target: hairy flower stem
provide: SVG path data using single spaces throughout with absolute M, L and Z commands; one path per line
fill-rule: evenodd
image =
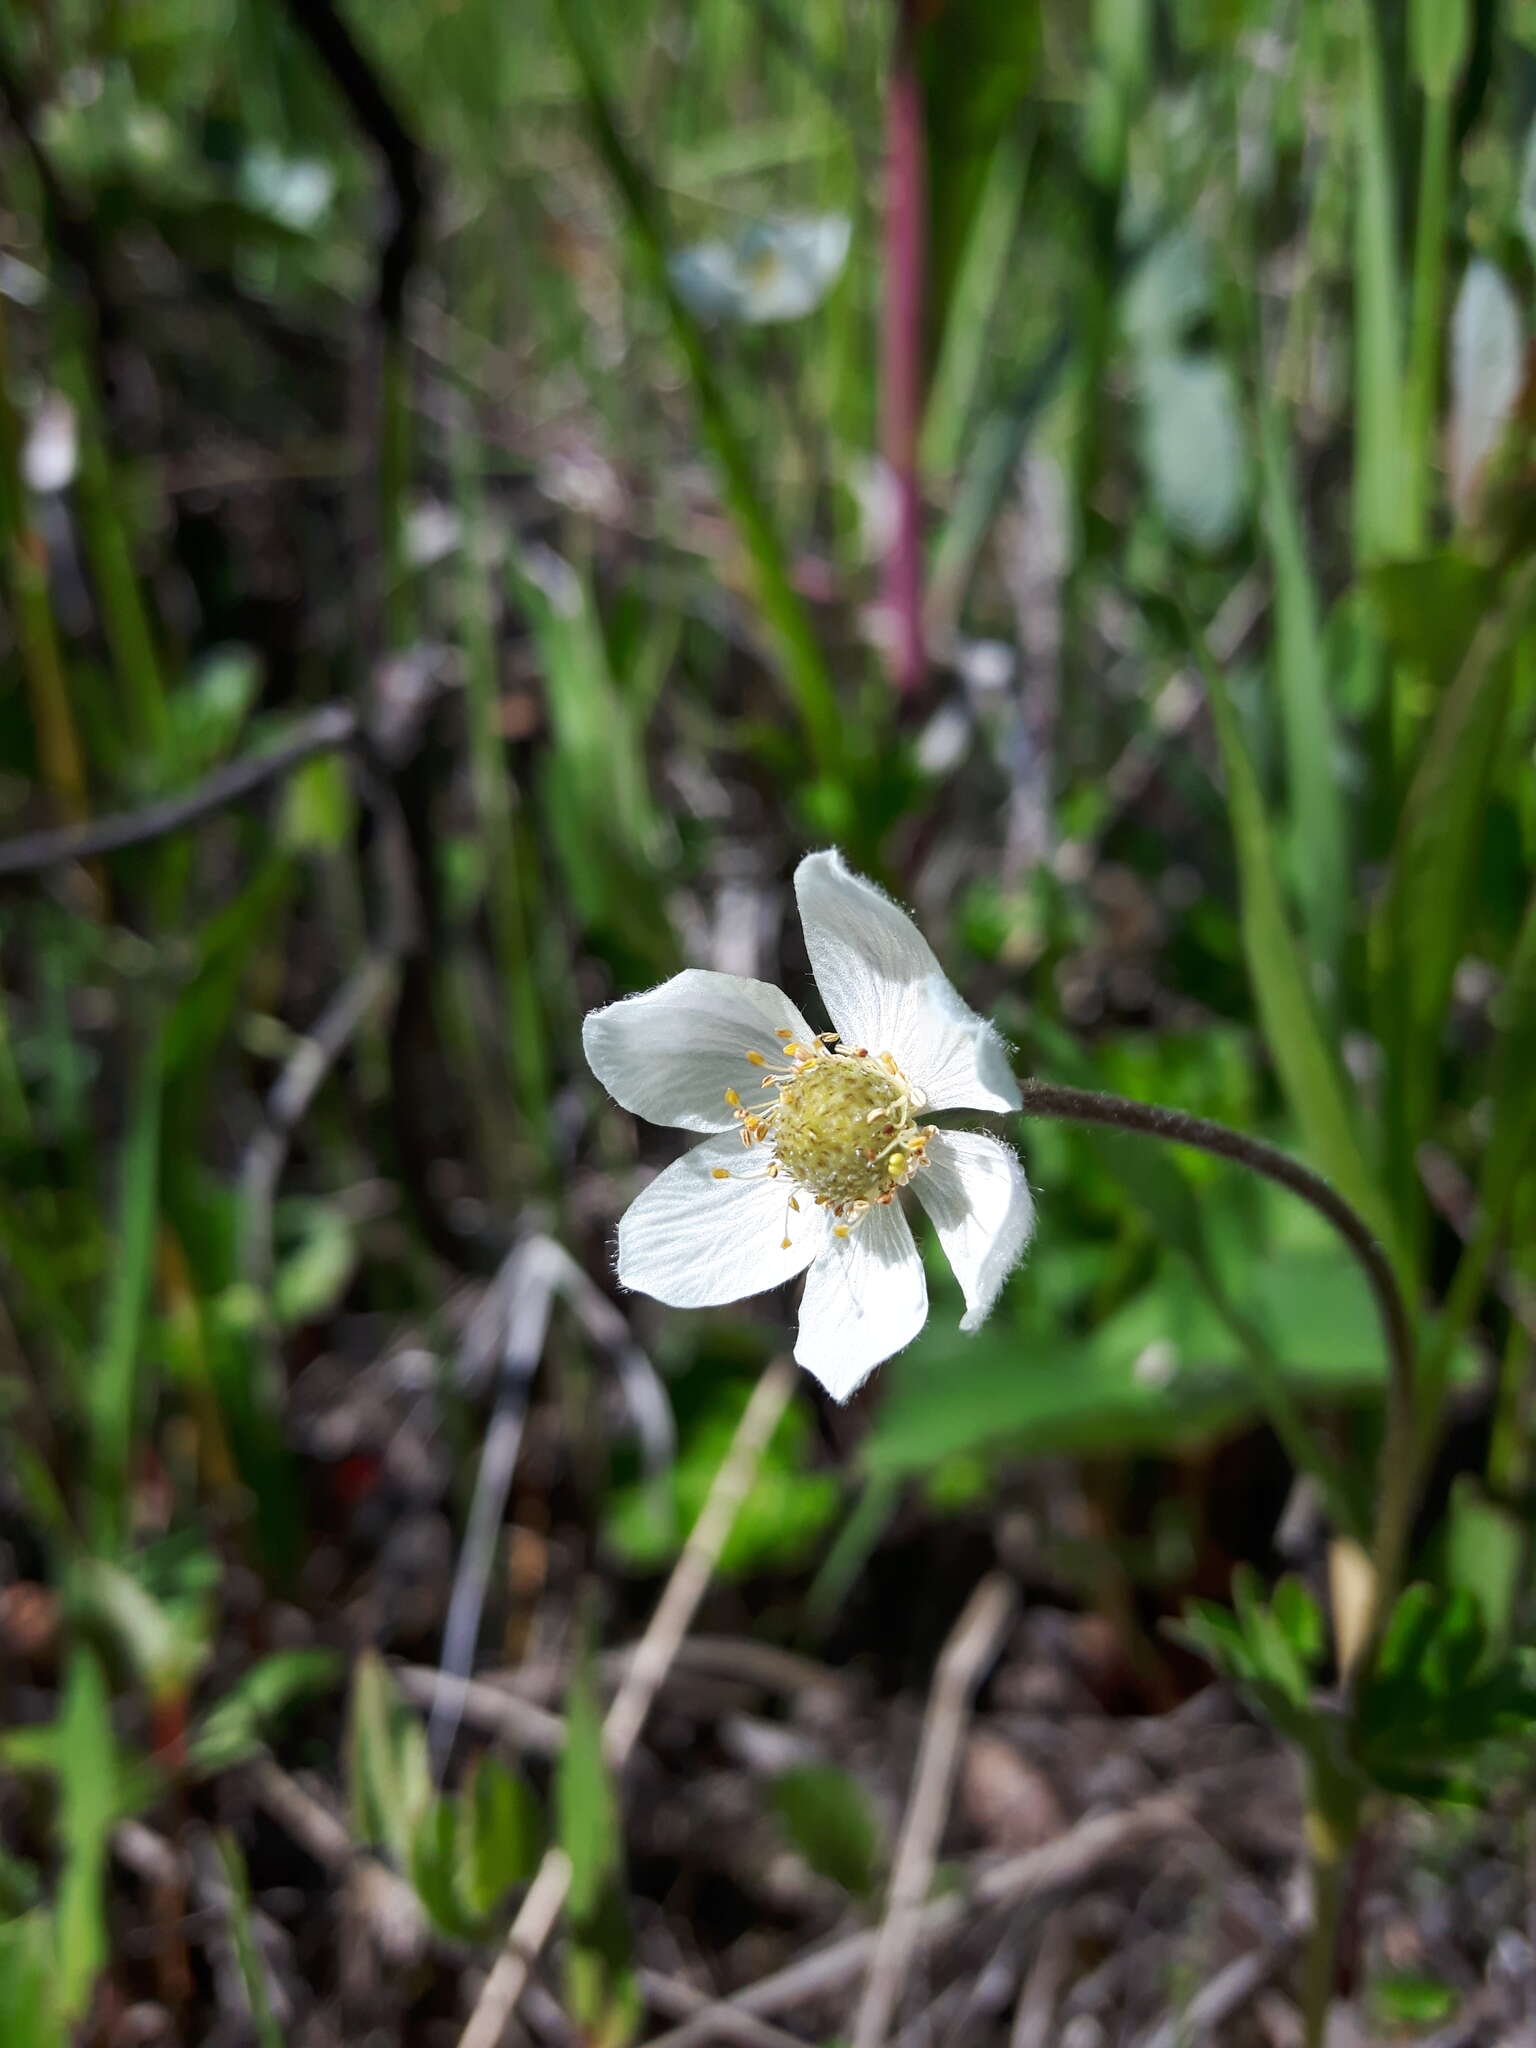
M 1023 1113 L 1109 1127 L 1185 1145 L 1246 1166 L 1305 1200 L 1334 1227 L 1364 1271 L 1381 1321 L 1389 1362 L 1387 1426 L 1380 1467 L 1377 1514 L 1372 1546 L 1374 1573 L 1370 1612 L 1345 1681 L 1346 1701 L 1352 1711 L 1398 1589 L 1407 1551 L 1422 1462 L 1417 1453 L 1414 1344 L 1408 1311 L 1390 1260 L 1364 1218 L 1321 1177 L 1274 1147 L 1216 1122 L 1181 1111 L 1039 1080 L 1022 1082 Z M 1351 1795 L 1313 1781 L 1306 1818 L 1314 1916 L 1302 1977 L 1306 2048 L 1322 2048 L 1335 1981 L 1339 1934 L 1350 1863 L 1359 1829 L 1358 1803 Z
M 1412 1426 L 1413 1408 L 1414 1346 L 1408 1312 L 1387 1254 L 1362 1216 L 1322 1177 L 1275 1147 L 1209 1119 L 1182 1111 L 1074 1087 L 1030 1079 L 1021 1082 L 1023 1114 L 1111 1127 L 1184 1145 L 1236 1162 L 1290 1190 L 1320 1213 L 1343 1239 L 1365 1274 L 1382 1325 L 1389 1365 L 1389 1440 L 1400 1415 Z

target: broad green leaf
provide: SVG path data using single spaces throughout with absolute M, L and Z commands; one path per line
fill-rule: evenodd
M 919 1339 L 887 1369 L 885 1398 L 863 1448 L 868 1472 L 887 1478 L 927 1470 L 952 1453 L 974 1450 L 1038 1455 L 1180 1446 L 1208 1441 L 1262 1410 L 1248 1347 L 1186 1264 L 1170 1259 L 1151 1286 L 1082 1338 L 1013 1328 L 998 1314 L 975 1336 L 960 1338 L 935 1315 Z M 1346 1252 L 1329 1247 L 1266 1252 L 1245 1278 L 1239 1300 L 1295 1397 L 1340 1401 L 1376 1397 L 1385 1382 L 1380 1329 L 1358 1269 Z
M 531 1878 L 543 1849 L 544 1827 L 541 1811 L 528 1784 L 493 1754 L 477 1761 L 460 1795 L 456 1859 L 457 1881 L 462 1899 L 473 1918 L 483 1919 L 499 1909 L 509 1890 Z
M 1477 1603 L 1490 1642 L 1501 1648 L 1508 1644 L 1524 1582 L 1529 1536 L 1524 1519 L 1502 1504 L 1489 1498 L 1472 1474 L 1463 1474 L 1455 1482 L 1443 1533 L 1444 1547 L 1443 1577 L 1447 1586 L 1470 1594 Z
M 11 2048 L 69 2048 L 72 2031 L 60 2006 L 53 1923 L 45 1913 L 35 1910 L 14 1919 L 0 1920 L 0 2038 Z
M 804 1765 L 787 1770 L 775 1780 L 771 1794 L 773 1807 L 790 1841 L 811 1868 L 860 1900 L 872 1899 L 879 1885 L 884 1857 L 879 1827 L 864 1788 L 847 1772 L 829 1765 Z
M 407 1867 L 411 1883 L 427 1914 L 440 1933 L 452 1941 L 472 1939 L 478 1930 L 477 1917 L 467 1912 L 461 1898 L 458 1876 L 460 1817 L 454 1798 L 430 1797 L 417 1816 L 410 1843 Z

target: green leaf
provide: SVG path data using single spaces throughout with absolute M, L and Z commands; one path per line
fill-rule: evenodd
M 70 1655 L 57 1727 L 58 1742 L 54 1766 L 59 1786 L 58 1832 L 64 1856 L 56 1903 L 58 1998 L 63 2015 L 76 2021 L 83 2016 L 107 1952 L 104 1884 L 111 1831 L 122 1816 L 123 1788 L 104 1672 L 93 1652 L 77 1647 Z
M 1340 1069 L 1324 1032 L 1307 963 L 1292 932 L 1280 887 L 1278 854 L 1257 775 L 1222 674 L 1215 662 L 1206 660 L 1204 670 L 1227 782 L 1227 800 L 1241 883 L 1241 916 L 1244 950 L 1269 1050 L 1314 1161 L 1348 1200 L 1380 1229 L 1384 1206 L 1368 1170 Z
M 1475 1774 L 1494 1745 L 1507 1739 L 1527 1740 L 1536 1725 L 1536 1674 L 1529 1653 L 1504 1652 L 1485 1624 L 1478 1600 L 1468 1591 L 1439 1589 L 1420 1583 L 1405 1590 L 1390 1617 L 1374 1668 L 1360 1695 L 1354 1749 L 1359 1767 L 1383 1790 L 1424 1798 L 1467 1797 Z
M 566 1707 L 566 1740 L 557 1765 L 555 1789 L 556 1834 L 572 1868 L 566 1907 L 572 1936 L 566 1967 L 566 2002 L 578 2026 L 598 2048 L 617 2048 L 637 2030 L 641 2011 L 623 1876 L 622 1836 L 617 1806 L 603 1751 L 602 1726 L 589 1657 L 583 1657 L 577 1666 Z
M 50 1918 L 42 1911 L 31 1911 L 16 1919 L 0 1920 L 0 2038 L 11 2048 L 69 2048 L 72 2031 L 60 2006 L 54 1931 Z
M 480 1920 L 496 1913 L 511 1888 L 530 1879 L 543 1851 L 544 1829 L 541 1812 L 528 1783 L 494 1755 L 480 1758 L 469 1776 L 460 1799 L 456 1850 L 458 1890 L 470 1915 Z
M 1401 813 L 1388 881 L 1374 930 L 1383 1015 L 1380 1025 L 1388 1056 L 1387 1111 L 1395 1178 L 1412 1173 L 1416 1148 L 1426 1134 L 1447 1004 L 1476 903 L 1474 877 L 1511 697 L 1511 646 L 1526 623 L 1536 591 L 1536 564 L 1519 573 L 1500 608 L 1482 623 L 1439 706 Z
M 772 1789 L 772 1806 L 791 1843 L 812 1869 L 858 1899 L 871 1900 L 878 1888 L 884 1859 L 880 1831 L 864 1789 L 852 1775 L 831 1765 L 804 1765 L 787 1770 L 775 1780 Z
M 479 1932 L 478 1918 L 465 1911 L 458 1883 L 460 1816 L 456 1800 L 448 1797 L 430 1797 L 417 1816 L 410 1841 L 407 1868 L 410 1880 L 429 1918 L 441 1934 L 452 1940 L 470 1940 Z
M 142 1052 L 133 1089 L 127 1135 L 122 1154 L 116 1249 L 104 1326 L 91 1384 L 92 1432 L 92 1503 L 98 1542 L 113 1549 L 127 1532 L 130 1463 L 138 1416 L 144 1323 L 150 1299 L 158 1216 L 161 1124 L 165 1044 L 163 1031 L 156 1022 Z
M 283 1246 L 272 1282 L 272 1308 L 280 1327 L 292 1328 L 325 1315 L 335 1307 L 351 1281 L 358 1258 L 356 1231 L 340 1205 L 315 1199 L 289 1197 L 279 1204 L 275 1218 Z
M 343 1666 L 338 1654 L 326 1649 L 299 1649 L 272 1653 L 245 1672 L 201 1718 L 189 1740 L 189 1759 L 195 1771 L 210 1775 L 226 1770 L 260 1752 L 271 1724 L 300 1703 L 330 1691 L 340 1682 Z
M 1477 1604 L 1490 1644 L 1500 1648 L 1508 1646 L 1525 1577 L 1528 1537 L 1524 1519 L 1505 1506 L 1490 1499 L 1472 1474 L 1462 1473 L 1455 1482 L 1444 1527 L 1444 1579 L 1447 1587 L 1467 1593 Z
M 948 0 L 933 12 L 919 46 L 928 175 L 930 304 L 936 340 L 947 332 L 959 279 L 997 149 L 1029 97 L 1038 62 L 1040 35 L 1037 9 L 994 5 L 994 0 Z
M 1444 99 L 1453 92 L 1467 61 L 1471 34 L 1471 11 L 1467 0 L 1411 0 L 1409 39 L 1411 58 L 1422 90 L 1430 97 Z
M 400 1870 L 409 1869 L 419 1820 L 432 1799 L 432 1781 L 425 1733 L 416 1714 L 400 1699 L 382 1659 L 372 1650 L 359 1657 L 354 1674 L 347 1744 L 349 1794 L 353 1831 L 359 1841 L 386 1849 Z
M 752 567 L 757 605 L 792 701 L 822 775 L 836 781 L 843 761 L 842 723 L 831 675 L 811 618 L 793 580 L 787 547 L 756 479 L 747 446 L 716 369 L 711 341 L 677 292 L 668 271 L 669 236 L 661 215 L 656 188 L 625 138 L 607 89 L 586 0 L 557 0 L 556 14 L 576 66 L 591 141 L 628 219 L 647 285 L 665 315 L 691 380 L 703 434 L 718 467 L 725 504 Z
M 1271 668 L 1279 711 L 1286 763 L 1288 872 L 1294 877 L 1304 930 L 1317 961 L 1327 971 L 1332 996 L 1351 908 L 1348 835 L 1338 733 L 1328 694 L 1328 672 L 1317 591 L 1308 556 L 1292 461 L 1278 404 L 1267 391 L 1259 399 L 1260 482 L 1262 519 L 1274 586 L 1274 621 Z
M 1212 1440 L 1261 1408 L 1248 1345 L 1184 1261 L 1168 1259 L 1153 1283 L 1079 1338 L 1035 1323 L 1018 1328 L 999 1313 L 977 1334 L 960 1339 L 939 1315 L 887 1371 L 885 1395 L 861 1454 L 867 1472 L 889 1478 L 930 1469 L 946 1456 L 963 1451 L 1043 1455 L 1191 1446 Z M 1328 1245 L 1283 1250 L 1268 1246 L 1242 1280 L 1241 1306 L 1294 1395 L 1336 1401 L 1376 1396 L 1386 1382 L 1378 1324 L 1358 1269 L 1347 1253 Z
M 259 2048 L 282 2048 L 282 2033 L 271 2006 L 266 1968 L 253 1930 L 249 1875 L 240 1847 L 232 1832 L 226 1829 L 218 1831 L 217 1842 L 229 1890 L 229 1924 L 237 1963 L 243 1983 Z
M 601 1718 L 589 1661 L 582 1659 L 575 1674 L 566 1707 L 566 1737 L 556 1772 L 557 1837 L 571 1864 L 569 1911 L 577 1921 L 594 1911 L 609 1877 L 619 1868 L 621 1839 L 616 1805 L 603 1751 Z

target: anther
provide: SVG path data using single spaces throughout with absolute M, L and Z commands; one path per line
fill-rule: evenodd
M 741 1099 L 738 1092 L 733 1088 L 727 1088 L 724 1092 L 724 1100 L 726 1104 L 734 1109 L 740 1107 Z
M 839 1224 L 834 1226 L 833 1233 L 834 1236 L 845 1240 L 850 1234 L 849 1226 Z
M 721 1168 L 712 1169 L 712 1178 L 719 1180 L 726 1180 L 733 1177 L 729 1169 Z
M 793 1038 L 793 1033 L 791 1029 L 786 1027 L 780 1027 L 776 1029 L 775 1035 L 782 1040 L 788 1041 Z
M 760 1051 L 752 1050 L 746 1050 L 745 1057 L 748 1062 L 756 1066 L 764 1066 L 766 1062 L 765 1057 Z

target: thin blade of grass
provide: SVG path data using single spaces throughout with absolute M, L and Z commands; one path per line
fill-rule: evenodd
M 1306 932 L 1316 959 L 1326 971 L 1326 1007 L 1331 1008 L 1349 914 L 1348 836 L 1344 795 L 1338 770 L 1338 736 L 1329 695 L 1318 597 L 1308 558 L 1290 451 L 1276 400 L 1261 393 L 1259 425 L 1261 515 L 1270 558 L 1274 590 L 1273 674 L 1279 705 L 1288 791 L 1290 866 Z
M 1393 1180 L 1402 1189 L 1401 1202 L 1416 1214 L 1419 1202 L 1415 1157 L 1433 1111 L 1434 1077 L 1453 980 L 1477 907 L 1472 884 L 1512 694 L 1513 652 L 1536 604 L 1536 562 L 1518 572 L 1500 609 L 1484 621 L 1441 704 L 1403 807 L 1385 894 L 1372 933 L 1383 1001 L 1382 1032 L 1388 1063 L 1386 1102 L 1388 1152 Z
M 1196 634 L 1194 644 L 1204 677 L 1226 776 L 1226 796 L 1239 873 L 1243 944 L 1264 1034 L 1291 1110 L 1319 1167 L 1380 1231 L 1385 1208 L 1369 1169 L 1341 1073 L 1322 1026 L 1308 962 L 1291 927 L 1281 888 L 1278 849 L 1259 781 L 1221 670 Z
M 132 1454 L 135 1440 L 145 1328 L 153 1281 L 159 1201 L 161 1123 L 165 1074 L 165 1043 L 162 1022 L 155 1018 L 140 1059 L 122 1157 L 116 1243 L 103 1333 L 90 1388 L 92 1424 L 92 1509 L 97 1544 L 108 1551 L 120 1545 L 127 1533 Z
M 822 775 L 836 781 L 843 754 L 840 715 L 832 680 L 808 612 L 792 580 L 787 550 L 756 483 L 747 449 L 714 366 L 704 330 L 674 288 L 668 268 L 667 239 L 652 182 L 621 133 L 580 0 L 557 0 L 556 12 L 578 70 L 589 134 L 629 221 L 647 285 L 665 314 L 693 386 L 704 436 L 718 465 L 725 503 L 752 567 L 756 599 L 788 690 Z
M 1359 42 L 1356 117 L 1358 179 L 1354 211 L 1355 337 L 1355 413 L 1354 518 L 1357 561 L 1368 563 L 1406 552 L 1409 542 L 1403 432 L 1401 350 L 1401 285 L 1393 162 L 1388 128 L 1382 58 L 1373 0 L 1356 0 Z

